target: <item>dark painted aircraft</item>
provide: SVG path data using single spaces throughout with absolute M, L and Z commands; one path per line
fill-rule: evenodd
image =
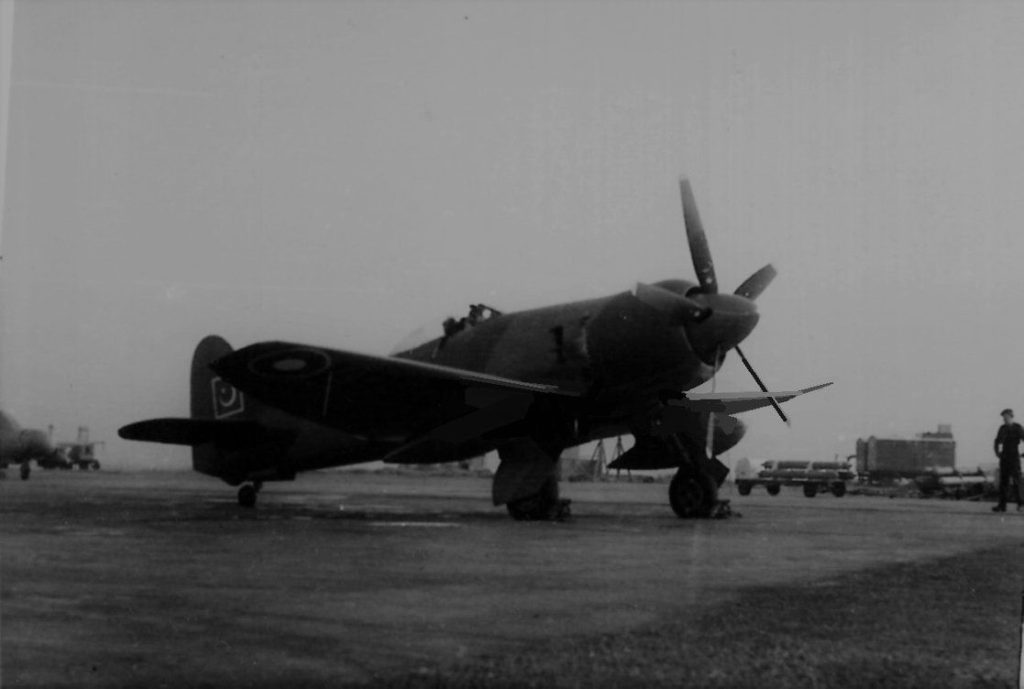
M 439 337 L 385 357 L 284 342 L 260 342 L 235 351 L 219 336 L 202 339 L 194 353 L 191 376 L 191 418 L 162 418 L 134 423 L 119 429 L 123 439 L 192 445 L 193 468 L 238 487 L 239 504 L 251 507 L 265 481 L 290 480 L 300 471 L 379 460 L 401 464 L 454 462 L 496 450 L 501 460 L 493 481 L 492 499 L 518 519 L 556 519 L 568 514 L 567 501 L 559 499 L 557 463 L 562 450 L 596 439 L 631 433 L 637 442 L 612 468 L 678 470 L 669 487 L 670 504 L 679 517 L 707 517 L 716 511 L 718 489 L 728 471 L 715 456 L 738 443 L 746 428 L 734 414 L 772 405 L 785 421 L 779 403 L 824 386 L 785 392 L 768 392 L 738 347 L 759 320 L 754 301 L 776 275 L 770 264 L 754 273 L 731 294 L 719 293 L 709 248 L 688 181 L 681 180 L 684 222 L 698 282 L 670 279 L 610 296 L 505 314 L 483 304 L 474 304 L 465 318 L 445 320 Z M 761 389 L 756 392 L 686 393 L 713 378 L 728 352 L 735 349 Z
M 56 450 L 49 440 L 47 432 L 41 430 L 23 428 L 7 413 L 0 411 L 0 469 L 5 469 L 11 465 L 20 465 L 20 477 L 26 481 L 30 475 L 32 461 L 43 462 L 55 456 Z

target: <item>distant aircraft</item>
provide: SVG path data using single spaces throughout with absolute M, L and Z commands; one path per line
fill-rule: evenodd
M 285 342 L 261 342 L 235 351 L 217 335 L 204 338 L 195 349 L 191 372 L 191 418 L 160 418 L 130 424 L 118 430 L 121 438 L 192 446 L 193 468 L 239 487 L 238 504 L 252 507 L 264 481 L 292 480 L 299 471 L 378 460 L 401 464 L 454 462 L 496 450 L 501 460 L 493 480 L 492 499 L 517 519 L 557 519 L 568 515 L 568 501 L 559 499 L 557 463 L 563 449 L 597 439 L 631 432 L 637 441 L 611 468 L 640 469 L 679 468 L 669 487 L 669 502 L 680 518 L 708 517 L 716 510 L 718 488 L 729 471 L 715 456 L 740 442 L 746 427 L 734 414 L 772 405 L 785 422 L 779 403 L 830 384 L 786 392 L 768 392 L 737 346 L 752 331 L 759 318 L 754 301 L 776 275 L 770 264 L 755 272 L 732 294 L 719 294 L 710 252 L 688 180 L 680 181 L 686 232 L 698 283 L 674 278 L 611 296 L 505 314 L 483 304 L 473 304 L 466 318 L 445 320 L 441 336 L 384 357 Z M 689 394 L 685 392 L 713 378 L 730 349 L 735 349 L 759 386 L 760 391 Z
M 12 416 L 0 410 L 0 469 L 5 469 L 11 465 L 20 465 L 20 475 L 23 480 L 27 480 L 31 472 L 30 461 L 44 461 L 54 456 L 56 450 L 50 442 L 46 432 L 36 429 L 26 429 L 21 427 Z

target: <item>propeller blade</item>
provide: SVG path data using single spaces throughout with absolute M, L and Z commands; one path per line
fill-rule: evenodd
M 703 292 L 709 294 L 714 294 L 718 291 L 716 278 L 713 264 L 705 233 L 699 215 L 691 186 L 687 178 L 680 178 L 680 185 L 684 222 L 692 260 L 698 281 Z
M 765 290 L 776 276 L 776 271 L 772 265 L 768 264 L 763 267 L 747 278 L 736 290 L 733 294 L 752 300 L 756 300 L 759 295 Z
M 671 316 L 682 323 L 704 321 L 712 312 L 710 308 L 691 299 L 658 286 L 638 283 L 635 292 L 637 299 L 647 305 Z
M 768 392 L 766 387 L 749 362 L 738 345 L 734 347 L 744 365 L 752 376 L 762 392 Z M 778 403 L 774 398 L 770 397 L 769 399 L 773 407 L 784 423 L 789 426 L 790 422 Z

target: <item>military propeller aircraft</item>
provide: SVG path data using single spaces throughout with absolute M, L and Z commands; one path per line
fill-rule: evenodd
M 55 455 L 56 451 L 54 447 L 50 442 L 47 433 L 41 430 L 22 428 L 10 414 L 0 411 L 0 469 L 5 469 L 12 464 L 20 465 L 20 475 L 23 480 L 27 480 L 31 472 L 30 462 L 34 460 L 39 461 L 47 459 Z
M 290 480 L 300 471 L 379 460 L 401 464 L 453 462 L 497 450 L 501 462 L 493 479 L 492 500 L 518 519 L 558 519 L 568 515 L 568 501 L 559 498 L 557 463 L 563 449 L 598 439 L 632 432 L 636 444 L 619 458 L 612 468 L 677 470 L 669 489 L 669 503 L 681 518 L 708 517 L 716 510 L 718 489 L 728 471 L 716 456 L 739 442 L 746 427 L 733 415 L 771 405 L 787 424 L 779 403 L 830 384 L 783 392 L 769 392 L 738 347 L 759 321 L 755 301 L 776 275 L 770 264 L 755 272 L 731 294 L 720 294 L 707 242 L 689 181 L 680 181 L 685 229 L 698 282 L 674 278 L 615 295 L 506 314 L 481 303 L 473 305 L 465 319 L 447 319 L 438 337 L 384 357 L 278 341 L 253 344 L 236 351 L 217 335 L 204 338 L 195 349 L 191 373 L 191 418 L 162 418 L 132 423 L 118 430 L 123 439 L 191 445 L 194 469 L 239 487 L 238 504 L 252 507 L 265 481 Z M 737 352 L 761 389 L 754 392 L 686 393 L 714 377 L 730 349 Z

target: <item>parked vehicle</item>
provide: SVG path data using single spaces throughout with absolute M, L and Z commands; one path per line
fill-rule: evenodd
M 754 486 L 763 485 L 770 496 L 778 495 L 782 486 L 789 485 L 801 486 L 805 496 L 810 498 L 816 496 L 818 492 L 827 491 L 840 498 L 847 493 L 847 482 L 855 479 L 856 475 L 849 463 L 840 461 L 810 461 L 768 460 L 763 463 L 762 468 L 756 475 L 739 475 L 735 481 L 738 493 L 745 496 L 750 494 Z
M 933 467 L 914 478 L 914 482 L 923 497 L 951 497 L 955 499 L 976 499 L 984 495 L 986 491 L 995 491 L 996 481 L 991 477 L 986 475 L 980 468 L 973 472 L 962 472 L 945 467 Z
M 37 461 L 40 467 L 46 469 L 59 469 L 68 470 L 77 468 L 81 470 L 99 470 L 101 465 L 96 452 L 97 447 L 103 443 L 98 442 L 78 443 L 62 442 L 56 444 L 56 452 L 45 461 Z

